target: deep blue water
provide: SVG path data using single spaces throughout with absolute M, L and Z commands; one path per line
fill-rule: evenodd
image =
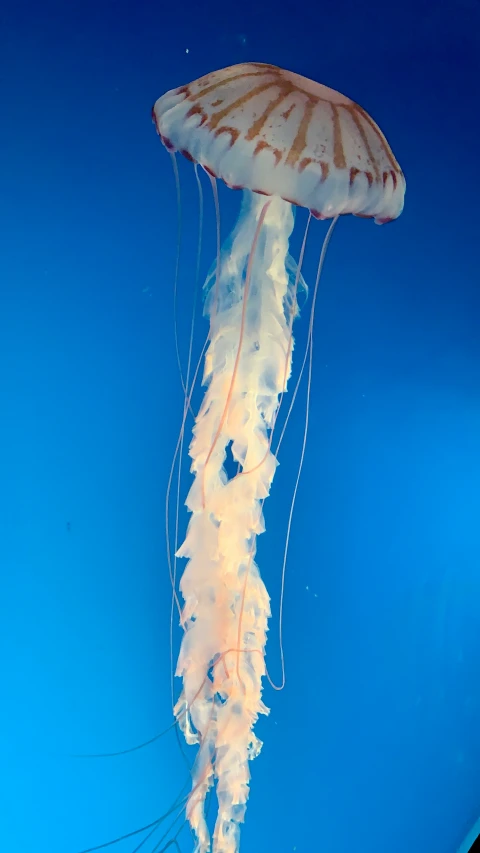
M 71 754 L 119 751 L 147 740 L 171 723 L 169 637 L 170 599 L 164 540 L 164 495 L 183 406 L 173 338 L 173 286 L 176 232 L 175 190 L 170 162 L 151 125 L 150 108 L 159 94 L 215 68 L 246 60 L 272 62 L 324 82 L 358 100 L 382 126 L 407 176 L 406 207 L 399 221 L 383 228 L 351 217 L 340 222 L 332 240 L 319 299 L 309 441 L 290 544 L 285 612 L 286 688 L 281 694 L 265 689 L 271 715 L 257 726 L 265 748 L 252 767 L 252 787 L 241 853 L 455 852 L 480 814 L 480 524 L 480 319 L 478 214 L 478 89 L 480 81 L 480 4 L 475 0 L 362 4 L 349 0 L 330 4 L 256 3 L 192 5 L 119 0 L 29 3 L 4 0 L 0 10 L 1 165 L 0 248 L 0 656 L 0 849 L 6 853 L 76 853 L 147 824 L 168 808 L 188 776 L 173 733 L 127 757 L 76 759 Z M 259 561 L 277 611 L 284 534 L 300 448 L 305 398 L 294 413 L 266 514 L 267 530 L 259 544 Z M 181 162 L 184 240 L 179 289 L 191 294 L 198 213 L 192 166 Z M 213 203 L 207 193 L 202 271 L 209 267 L 215 248 Z M 239 193 L 220 190 L 224 238 L 238 211 Z M 315 222 L 304 273 L 311 283 L 325 226 Z M 273 619 L 267 657 L 273 677 L 279 677 L 278 632 Z M 186 828 L 178 837 L 182 853 L 194 849 Z M 181 311 L 180 346 L 185 354 L 188 322 Z M 143 836 L 108 849 L 131 853 Z M 305 216 L 300 212 L 293 247 L 297 252 Z M 301 350 L 306 322 L 296 326 Z M 142 850 L 153 851 L 159 833 Z

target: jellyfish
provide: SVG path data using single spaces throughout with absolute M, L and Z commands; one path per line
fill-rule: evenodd
M 206 295 L 205 310 L 210 322 L 203 374 L 204 396 L 195 420 L 189 451 L 193 480 L 186 502 L 190 515 L 185 539 L 176 555 L 187 560 L 180 583 L 182 639 L 176 672 L 183 684 L 174 712 L 188 744 L 198 744 L 186 814 L 196 838 L 196 853 L 237 853 L 249 792 L 249 762 L 259 754 L 262 744 L 253 731 L 259 715 L 269 713 L 262 699 L 270 600 L 255 559 L 257 538 L 264 530 L 263 503 L 268 496 L 277 464 L 271 440 L 280 404 L 290 379 L 293 349 L 292 323 L 298 314 L 298 288 L 302 276 L 289 257 L 289 240 L 294 224 L 293 205 L 309 209 L 309 218 L 336 220 L 345 213 L 373 219 L 378 225 L 396 219 L 404 208 L 405 178 L 382 132 L 370 116 L 347 96 L 299 75 L 268 64 L 245 63 L 213 72 L 162 95 L 153 107 L 153 119 L 162 142 L 173 157 L 176 151 L 205 169 L 214 184 L 218 177 L 229 187 L 243 190 L 241 213 L 225 248 L 219 253 Z M 215 787 L 218 806 L 212 839 L 205 814 L 205 801 L 210 788 Z M 233 475 L 227 457 L 237 464 Z

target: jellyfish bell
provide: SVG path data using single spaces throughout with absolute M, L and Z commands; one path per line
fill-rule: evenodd
M 324 219 L 350 213 L 374 218 L 380 224 L 397 218 L 403 209 L 405 182 L 402 172 L 382 132 L 366 112 L 349 98 L 327 87 L 296 74 L 270 65 L 245 63 L 208 74 L 190 84 L 170 91 L 160 98 L 154 106 L 153 116 L 160 138 L 170 151 L 179 151 L 231 186 L 240 187 L 268 195 L 277 196 L 308 209 Z
M 213 853 L 238 853 L 240 824 L 243 820 L 249 791 L 249 762 L 262 747 L 253 730 L 259 714 L 269 713 L 261 698 L 270 600 L 255 560 L 257 536 L 263 532 L 263 502 L 268 495 L 277 465 L 271 442 L 279 407 L 290 376 L 293 346 L 292 325 L 297 316 L 300 269 L 293 275 L 288 249 L 294 222 L 292 205 L 306 207 L 315 218 L 332 220 L 349 213 L 385 224 L 401 215 L 406 182 L 384 135 L 367 113 L 346 96 L 291 72 L 260 63 L 247 63 L 220 70 L 166 93 L 154 104 L 153 117 L 161 140 L 172 156 L 177 151 L 205 169 L 215 186 L 215 177 L 244 192 L 242 210 L 227 247 L 218 256 L 205 307 L 210 323 L 203 378 L 206 391 L 195 421 L 190 448 L 192 483 L 186 502 L 190 515 L 186 536 L 176 555 L 188 560 L 179 585 L 184 604 L 179 617 L 184 632 L 176 672 L 184 682 L 174 712 L 188 742 L 198 744 L 186 814 L 197 838 L 197 853 L 208 853 L 212 844 L 205 814 L 205 800 L 210 787 L 216 786 L 218 809 L 213 836 Z M 231 475 L 225 463 L 229 452 L 238 467 Z M 309 329 L 310 350 L 315 290 Z

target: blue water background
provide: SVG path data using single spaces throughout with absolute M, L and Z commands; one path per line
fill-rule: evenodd
M 173 289 L 176 231 L 175 191 L 170 162 L 150 123 L 150 107 L 161 93 L 218 67 L 250 59 L 276 63 L 335 87 L 361 103 L 383 127 L 407 176 L 406 210 L 398 222 L 384 227 L 350 217 L 340 222 L 331 244 L 318 304 L 309 441 L 290 544 L 284 626 L 288 686 L 281 694 L 265 689 L 272 714 L 257 726 L 266 746 L 255 764 L 241 853 L 454 852 L 480 813 L 480 490 L 480 319 L 478 201 L 480 5 L 474 0 L 383 2 L 174 4 L 112 0 L 29 3 L 3 0 L 0 15 L 1 160 L 0 297 L 0 849 L 6 853 L 75 853 L 149 823 L 169 807 L 187 775 L 173 734 L 130 756 L 100 760 L 72 758 L 70 754 L 119 751 L 150 738 L 171 722 L 169 636 L 170 600 L 164 541 L 164 495 L 183 406 L 173 339 Z M 278 614 L 279 578 L 287 516 L 300 450 L 305 402 L 299 397 L 266 513 L 267 532 L 259 544 L 259 561 Z M 180 348 L 185 357 L 198 212 L 192 166 L 180 163 L 185 238 L 180 277 Z M 206 193 L 203 272 L 214 257 L 213 203 Z M 241 197 L 221 189 L 223 237 L 234 222 Z M 315 222 L 304 273 L 311 284 L 325 225 Z M 279 678 L 278 629 L 273 618 L 267 658 L 273 677 Z M 307 307 L 297 329 L 299 355 L 305 340 Z M 299 213 L 293 247 L 297 252 L 306 215 Z M 186 829 L 179 837 L 182 853 L 194 849 Z M 132 839 L 111 849 L 132 853 Z

